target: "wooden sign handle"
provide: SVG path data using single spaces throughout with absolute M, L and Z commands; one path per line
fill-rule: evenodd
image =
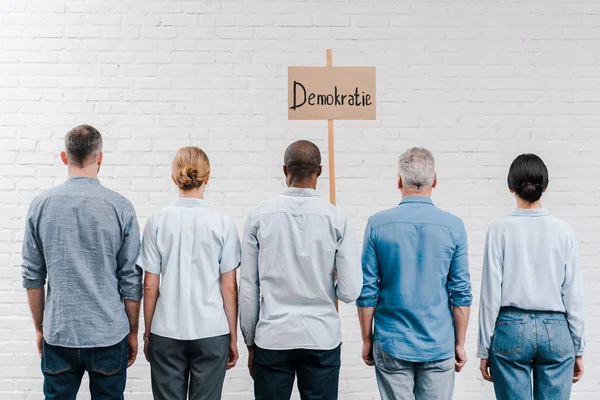
M 330 200 L 331 204 L 335 205 L 336 203 L 335 170 L 335 166 L 334 135 L 334 120 L 328 120 L 328 152 L 329 182 Z M 326 50 L 327 66 L 332 67 L 332 52 L 331 48 Z

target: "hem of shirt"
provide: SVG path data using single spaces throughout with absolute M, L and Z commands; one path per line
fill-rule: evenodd
M 446 360 L 455 356 L 454 349 L 443 352 L 440 352 L 428 357 L 417 356 L 413 355 L 407 355 L 395 352 L 389 352 L 382 343 L 380 339 L 375 339 L 386 353 L 395 358 L 403 361 L 419 363 L 424 363 L 438 361 L 442 360 Z
M 50 345 L 53 346 L 68 348 L 72 348 L 77 349 L 77 348 L 86 349 L 114 346 L 124 340 L 129 334 L 125 334 L 122 338 L 118 339 L 115 341 L 104 342 L 85 345 L 64 344 L 57 342 L 49 340 L 44 336 L 44 341 Z
M 166 338 L 176 340 L 186 341 L 195 340 L 206 339 L 211 338 L 218 337 L 231 334 L 229 330 L 227 330 L 222 333 L 213 333 L 206 335 L 181 336 L 165 333 L 158 332 L 151 329 L 151 334 L 152 334 Z
M 327 351 L 337 349 L 342 343 L 342 341 L 338 342 L 338 344 L 332 347 L 326 346 L 322 346 L 302 345 L 278 346 L 263 346 L 255 340 L 253 345 L 261 349 L 275 351 L 282 351 L 302 349 L 305 350 L 314 350 Z

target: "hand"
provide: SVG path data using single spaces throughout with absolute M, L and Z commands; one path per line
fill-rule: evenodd
M 375 365 L 374 361 L 373 352 L 373 341 L 371 340 L 365 340 L 364 342 L 363 340 L 362 357 L 363 360 L 367 366 L 373 366 Z
M 239 357 L 238 349 L 237 344 L 237 340 L 233 340 L 230 342 L 229 349 L 229 355 L 226 369 L 228 370 L 234 367 L 235 367 L 236 364 Z
M 573 383 L 577 383 L 583 376 L 584 372 L 584 368 L 583 357 L 581 356 L 576 356 L 575 361 L 573 379 Z
M 130 333 L 128 336 L 128 363 L 127 367 L 129 368 L 135 361 L 138 353 L 138 337 L 137 333 Z
M 488 359 L 481 359 L 480 364 L 480 371 L 482 375 L 483 379 L 489 382 L 493 382 L 492 376 L 491 375 L 491 371 Z
M 467 356 L 463 345 L 456 345 L 455 348 L 455 370 L 456 372 L 460 372 L 467 362 Z
M 254 379 L 253 368 L 253 362 L 254 348 L 249 347 L 248 350 L 248 368 L 250 376 Z
M 43 334 L 43 330 L 39 330 L 41 331 L 36 331 L 36 342 L 37 346 L 38 354 L 40 358 L 42 357 L 43 349 L 43 343 L 44 339 Z

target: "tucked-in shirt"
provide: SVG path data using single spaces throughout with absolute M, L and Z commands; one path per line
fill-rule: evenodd
M 237 268 L 240 263 L 240 242 L 235 224 L 231 219 L 201 199 L 187 198 L 178 198 L 168 207 L 151 216 L 146 225 L 143 236 L 141 253 L 138 264 L 148 272 L 162 276 L 157 303 L 151 326 L 151 332 L 157 335 L 178 340 L 192 340 L 230 334 L 227 318 L 225 314 L 220 282 L 221 275 Z
M 483 265 L 479 323 L 479 331 L 478 358 L 487 359 L 500 307 L 516 307 L 524 310 L 566 312 L 576 355 L 583 355 L 585 345 L 584 334 L 585 311 L 583 289 L 579 263 L 578 245 L 573 229 L 566 223 L 554 217 L 545 209 L 516 209 L 508 216 L 490 226 L 487 233 Z
M 140 237 L 137 219 L 132 204 L 122 196 L 102 186 L 97 179 L 82 177 L 71 177 L 66 182 L 39 195 L 31 203 L 27 217 L 22 255 L 22 275 L 24 288 L 41 288 L 48 283 L 43 325 L 45 341 L 52 345 L 76 348 L 107 347 L 120 342 L 130 331 L 123 300 L 139 301 L 142 296 L 142 270 L 134 265 L 140 249 Z
M 335 301 L 336 297 L 346 303 L 356 300 L 360 292 L 362 278 L 355 235 L 345 218 L 337 208 L 321 199 L 316 191 L 311 189 L 290 188 L 251 211 L 243 233 L 240 291 L 240 310 L 241 328 L 247 345 L 256 345 L 261 348 L 275 350 L 302 349 L 327 350 L 336 348 L 341 342 L 341 324 Z M 338 281 L 334 281 L 336 269 Z
M 398 359 L 414 362 L 426 362 L 454 357 L 455 339 L 451 306 L 470 306 L 472 301 L 467 249 L 467 236 L 463 222 L 458 218 L 435 207 L 428 196 L 410 196 L 404 198 L 398 206 L 375 214 L 369 219 L 365 232 L 362 259 L 364 282 L 362 292 L 357 302 L 358 307 L 375 307 L 374 321 L 374 337 L 387 353 Z

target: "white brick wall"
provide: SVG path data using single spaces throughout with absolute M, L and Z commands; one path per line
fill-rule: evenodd
M 434 202 L 464 219 L 469 232 L 474 292 L 477 304 L 484 233 L 489 222 L 502 216 L 514 203 L 504 183 L 509 163 L 517 154 L 528 151 L 540 154 L 550 167 L 551 185 L 544 202 L 554 214 L 575 226 L 580 240 L 589 311 L 589 347 L 586 378 L 575 388 L 574 399 L 596 399 L 600 390 L 600 298 L 599 285 L 600 179 L 600 2 L 596 0 L 412 1 L 367 0 L 297 1 L 136 0 L 108 1 L 1 0 L 0 5 L 0 315 L 0 398 L 5 399 L 40 399 L 41 375 L 33 341 L 34 335 L 20 280 L 20 249 L 27 205 L 35 194 L 64 180 L 66 172 L 58 157 L 64 133 L 76 124 L 90 123 L 105 135 L 105 164 L 100 172 L 103 183 L 132 199 L 143 225 L 149 215 L 167 203 L 175 194 L 168 176 L 170 159 L 177 147 L 192 144 L 206 148 L 214 168 L 208 198 L 234 217 L 239 229 L 251 207 L 284 188 L 280 167 L 285 146 L 297 138 L 311 139 L 326 150 L 326 122 L 286 120 L 287 65 L 324 65 L 326 48 L 332 48 L 334 65 L 376 65 L 378 77 L 378 121 L 336 121 L 338 201 L 361 235 L 368 215 L 399 202 L 399 194 L 395 188 L 395 157 L 409 145 L 429 146 L 437 155 L 439 183 Z M 340 387 L 342 399 L 373 399 L 378 397 L 373 371 L 361 365 L 358 325 L 353 307 L 343 307 L 344 348 Z M 475 358 L 477 307 L 475 303 L 467 344 L 471 361 L 457 379 L 456 399 L 491 399 L 491 387 L 480 379 Z M 243 356 L 238 367 L 228 374 L 224 398 L 231 400 L 253 398 Z M 127 389 L 129 399 L 151 399 L 148 364 L 140 357 L 131 371 Z M 327 198 L 327 179 L 321 179 L 320 189 Z

